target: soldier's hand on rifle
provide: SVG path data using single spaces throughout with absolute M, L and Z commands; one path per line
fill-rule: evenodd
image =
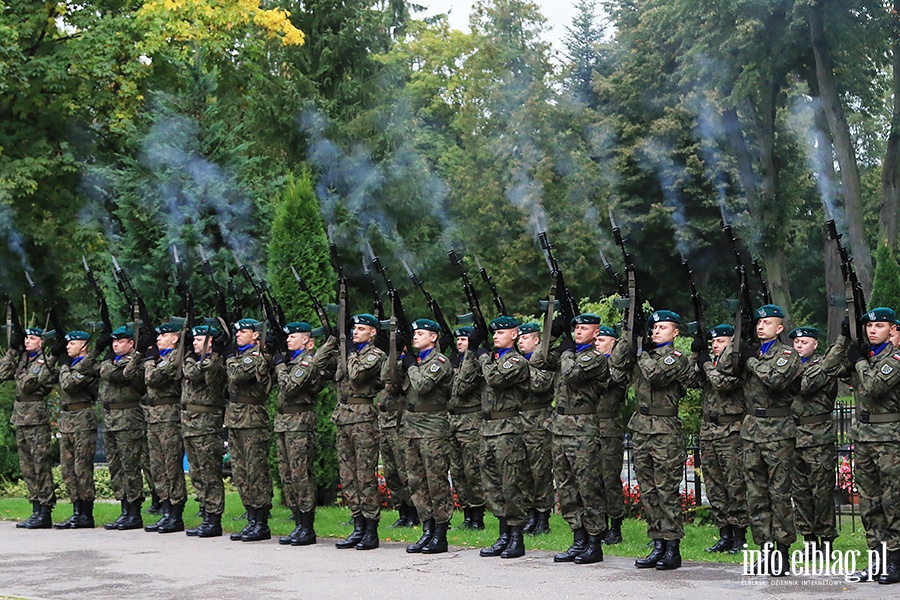
M 100 354 L 111 346 L 112 339 L 108 333 L 104 331 L 99 334 L 96 339 L 94 349 L 94 356 L 99 356 Z
M 694 335 L 691 345 L 691 352 L 700 354 L 708 350 L 708 348 L 705 338 L 700 334 Z
M 138 340 L 137 347 L 138 351 L 146 355 L 148 350 L 152 347 L 156 348 L 156 334 L 151 332 L 140 333 Z
M 551 338 L 558 338 L 564 334 L 568 329 L 566 320 L 563 316 L 559 315 L 552 320 L 551 327 Z
M 745 365 L 750 358 L 757 357 L 759 352 L 759 344 L 743 344 L 739 358 L 741 366 Z
M 861 361 L 866 360 L 866 356 L 863 350 L 859 345 L 855 344 L 849 344 L 847 351 L 847 357 L 851 364 L 855 365 L 857 363 Z
M 841 323 L 840 330 L 840 334 L 846 338 L 851 338 L 850 323 L 850 316 L 845 316 Z
M 282 345 L 281 340 L 281 336 L 273 332 L 266 336 L 265 345 L 266 353 L 273 356 L 278 352 Z
M 64 337 L 58 335 L 52 342 L 50 351 L 53 356 L 59 358 L 65 353 L 67 343 Z
M 567 337 L 565 337 L 560 343 L 558 347 L 560 353 L 563 353 L 569 351 L 574 353 L 576 351 L 576 347 L 575 342 Z
M 357 348 L 351 337 L 347 336 L 345 347 L 347 356 L 357 353 Z M 398 348 L 402 348 L 399 344 L 399 340 L 398 339 Z
M 482 333 L 479 327 L 475 326 L 468 338 L 469 342 L 469 350 L 473 351 L 481 345 L 485 341 Z
M 9 345 L 10 349 L 13 349 L 19 351 L 24 351 L 24 335 L 22 331 L 17 327 L 13 327 L 13 331 L 10 338 Z
M 156 361 L 159 357 L 159 351 L 156 345 L 154 344 L 147 348 L 142 354 L 145 362 Z
M 223 354 L 226 348 L 228 342 L 229 336 L 224 331 L 213 337 L 211 347 L 213 352 L 219 354 Z
M 415 356 L 410 353 L 405 353 L 401 358 L 401 368 L 404 373 L 411 367 L 417 365 Z
M 746 339 L 752 339 L 754 330 L 754 318 L 750 315 L 744 314 L 741 320 L 741 324 L 742 336 Z
M 708 350 L 704 350 L 699 352 L 697 358 L 697 362 L 698 366 L 702 369 L 706 363 L 711 362 L 711 357 Z

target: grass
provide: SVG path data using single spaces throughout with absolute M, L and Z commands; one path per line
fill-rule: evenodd
M 703 550 L 718 539 L 718 531 L 714 526 L 690 524 L 685 526 L 685 537 L 680 548 L 684 560 L 741 564 L 742 555 L 710 554 Z M 628 518 L 623 525 L 623 542 L 617 545 L 603 547 L 607 555 L 637 558 L 648 554 L 648 540 L 644 521 Z M 452 519 L 448 539 L 451 545 L 475 548 L 487 546 L 494 542 L 498 534 L 497 520 L 489 515 L 485 519 L 487 529 L 483 531 L 465 531 L 458 528 L 464 516 L 458 511 Z M 319 538 L 343 538 L 351 531 L 349 510 L 339 507 L 322 507 L 317 510 L 315 526 Z M 551 534 L 539 536 L 526 536 L 526 548 L 553 551 L 563 551 L 571 544 L 572 536 L 568 526 L 560 515 L 551 515 Z M 383 511 L 379 531 L 382 541 L 412 543 L 421 536 L 421 526 L 414 528 L 393 528 L 389 526 L 399 517 L 395 510 Z M 861 524 L 857 521 L 856 533 L 851 533 L 850 519 L 846 517 L 834 550 L 858 550 L 865 556 L 865 542 Z M 236 493 L 226 493 L 226 510 L 222 520 L 223 529 L 227 532 L 239 531 L 247 523 L 239 518 L 244 510 Z M 31 504 L 24 499 L 0 499 L 0 520 L 22 520 L 31 514 Z M 294 527 L 289 511 L 285 507 L 275 506 L 269 523 L 274 537 L 290 533 Z M 94 508 L 95 521 L 98 527 L 114 520 L 120 513 L 119 503 L 97 502 Z M 189 500 L 183 516 L 187 527 L 195 527 L 202 520 L 196 516 L 199 507 L 193 499 Z M 62 521 L 72 514 L 69 502 L 59 502 L 53 512 L 54 522 Z M 144 523 L 153 523 L 157 517 L 146 513 L 149 502 L 144 505 Z M 791 550 L 802 549 L 802 540 L 793 545 Z

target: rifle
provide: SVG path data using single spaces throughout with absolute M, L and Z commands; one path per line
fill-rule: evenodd
M 865 331 L 860 319 L 866 312 L 866 301 L 864 292 L 853 266 L 852 259 L 847 249 L 841 242 L 843 235 L 837 232 L 835 220 L 828 220 L 826 224 L 830 237 L 835 243 L 840 259 L 842 275 L 845 283 L 845 300 L 849 315 L 853 315 L 855 326 L 850 327 L 851 339 L 855 344 L 866 340 Z
M 771 304 L 772 302 L 771 296 L 760 265 L 757 259 L 752 257 L 751 264 L 753 268 L 760 287 L 760 297 L 764 305 L 765 304 Z
M 748 277 L 738 246 L 738 240 L 734 235 L 732 227 L 728 223 L 723 211 L 722 218 L 723 231 L 732 249 L 735 261 L 735 268 L 738 279 L 739 295 L 735 309 L 735 340 L 751 340 L 752 332 L 742 332 L 744 322 L 752 323 L 753 315 L 752 299 Z M 736 341 L 734 352 L 738 355 Z
M 576 301 L 565 282 L 563 273 L 558 263 L 552 253 L 553 246 L 550 242 L 546 232 L 539 232 L 538 237 L 551 273 L 551 277 L 555 280 L 557 290 L 560 294 L 561 305 L 560 308 L 567 325 L 577 316 L 580 312 Z M 567 326 L 565 335 L 571 336 L 571 332 L 568 326 Z M 555 302 L 550 302 L 551 308 Z
M 381 274 L 385 282 L 389 297 L 392 302 L 392 312 L 396 315 L 397 321 L 397 331 L 407 340 L 411 340 L 411 329 L 403 309 L 401 297 L 399 292 L 394 286 L 384 267 L 372 247 L 367 240 L 366 245 L 371 258 L 371 262 L 375 270 Z
M 95 278 L 84 255 L 82 255 L 82 259 L 86 275 L 90 286 L 94 292 L 100 315 L 103 329 L 102 332 L 108 335 L 112 332 L 112 325 L 109 313 L 108 305 L 104 295 Z
M 212 267 L 206 254 L 202 246 L 198 246 L 198 251 L 201 258 L 201 269 L 213 285 L 215 301 L 215 311 L 225 324 L 229 323 L 229 312 L 227 306 L 226 298 L 221 287 L 216 278 Z
M 23 340 L 24 338 L 24 329 L 22 325 L 17 311 L 13 303 L 4 288 L 0 287 L 0 292 L 6 307 L 6 323 L 5 327 L 7 335 L 7 348 L 11 348 L 11 340 L 14 333 Z
M 46 337 L 49 333 L 47 330 L 49 324 L 53 327 L 54 336 L 65 336 L 65 331 L 61 322 L 56 312 L 46 296 L 42 288 L 38 288 L 35 283 L 29 272 L 25 270 L 25 276 L 31 291 L 40 298 L 45 308 L 46 314 L 46 322 L 44 328 Z M 53 336 L 49 336 L 44 339 L 52 339 Z
M 185 319 L 180 330 L 178 344 L 174 359 L 176 363 L 183 365 L 184 358 L 186 354 L 186 344 L 191 331 L 195 323 L 195 307 L 189 284 L 185 275 L 184 270 L 177 251 L 177 246 L 173 244 L 172 247 L 173 259 L 175 270 L 175 285 L 176 293 L 181 297 L 185 313 Z M 180 370 L 177 377 L 181 376 Z
M 628 298 L 628 290 L 625 282 L 620 277 L 606 258 L 605 254 L 601 248 L 598 248 L 602 263 L 606 272 L 609 277 L 615 284 L 619 294 L 623 298 Z
M 489 287 L 491 291 L 493 300 L 498 311 L 498 314 L 502 316 L 508 315 L 505 305 L 495 285 L 476 255 L 473 254 L 473 258 L 476 264 L 478 270 L 483 280 Z
M 266 289 L 264 289 L 265 284 L 264 280 L 260 278 L 258 283 L 244 263 L 238 262 L 238 270 L 253 289 L 256 296 L 259 302 L 263 318 L 262 321 L 263 325 L 260 337 L 260 347 L 265 346 L 270 326 L 276 339 L 276 344 L 280 346 L 283 325 L 279 323 L 278 318 L 275 314 Z
M 243 310 L 242 303 L 234 283 L 234 279 L 229 272 L 226 286 L 227 295 L 232 299 L 232 312 L 231 314 L 236 321 L 243 318 Z
M 642 343 L 646 330 L 642 324 L 640 328 L 644 331 L 636 331 L 636 325 L 643 320 L 643 294 L 637 284 L 636 267 L 632 257 L 627 249 L 627 241 L 622 236 L 613 214 L 612 208 L 610 207 L 609 216 L 615 244 L 621 249 L 628 279 L 628 295 L 629 301 L 627 323 L 627 327 L 638 355 L 642 354 Z
M 134 323 L 134 332 L 135 346 L 137 346 L 140 333 L 153 325 L 147 308 L 142 298 L 137 293 L 128 275 L 120 265 L 115 256 L 111 255 L 114 268 L 114 278 L 118 287 L 132 307 L 132 315 Z
M 694 322 L 687 323 L 686 328 L 688 333 L 699 336 L 706 343 L 706 333 L 702 325 L 703 318 L 702 315 L 702 300 L 694 281 L 693 276 L 693 272 L 689 265 L 688 260 L 682 254 L 682 259 L 681 264 L 685 271 L 690 286 L 694 315 L 695 319 Z
M 458 321 L 463 322 L 464 319 L 471 318 L 480 335 L 479 343 L 486 340 L 488 330 L 486 322 L 479 300 L 477 292 L 475 288 L 463 266 L 462 258 L 456 254 L 454 250 L 450 248 L 448 255 L 451 263 L 456 267 L 463 284 L 464 290 L 470 310 L 470 315 L 465 315 L 458 317 Z
M 444 333 L 440 342 L 446 347 L 450 345 L 452 338 L 452 330 L 447 323 L 446 319 L 438 303 L 425 288 L 423 283 L 419 277 L 411 270 L 405 260 L 401 260 L 404 267 L 413 283 L 423 294 L 429 307 L 433 314 L 435 320 L 441 328 Z M 442 351 L 439 347 L 437 351 Z
M 339 340 L 339 394 L 349 394 L 349 379 L 347 349 L 348 320 L 347 315 L 347 287 L 342 264 L 329 228 L 326 232 L 333 266 L 338 273 L 338 312 L 337 321 Z
M 319 300 L 314 296 L 311 290 L 299 274 L 292 264 L 291 270 L 294 277 L 301 289 L 308 297 L 320 321 L 326 336 L 329 336 L 333 334 L 326 310 Z

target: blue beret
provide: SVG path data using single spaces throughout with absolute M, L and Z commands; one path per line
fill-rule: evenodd
M 540 328 L 537 322 L 529 322 L 519 326 L 519 332 L 520 334 L 540 333 Z
M 715 326 L 708 331 L 709 338 L 726 337 L 731 337 L 735 335 L 735 330 L 733 326 L 728 324 L 723 323 Z
M 290 322 L 285 325 L 283 329 L 285 333 L 289 334 L 294 333 L 311 333 L 312 329 L 309 323 L 301 321 L 300 322 L 294 321 L 296 322 Z
M 757 318 L 759 319 L 771 317 L 785 318 L 785 312 L 780 306 L 772 304 L 768 304 L 762 306 L 757 309 L 756 314 Z
M 817 328 L 813 327 L 799 327 L 792 330 L 789 334 L 789 339 L 794 339 L 798 337 L 808 337 L 816 339 L 820 338 L 819 337 L 819 332 Z
M 376 328 L 379 328 L 380 322 L 378 318 L 373 315 L 366 313 L 355 315 L 350 319 L 354 325 L 364 325 Z
M 677 324 L 681 324 L 681 316 L 677 313 L 667 310 L 660 310 L 653 312 L 650 316 L 650 323 L 669 322 Z
M 893 309 L 886 307 L 878 307 L 869 311 L 860 318 L 860 323 L 871 322 L 890 322 L 895 323 L 897 320 L 896 314 Z
M 67 333 L 64 338 L 67 342 L 70 341 L 80 340 L 81 341 L 86 341 L 90 339 L 90 333 L 80 330 L 74 330 Z
M 518 329 L 520 322 L 515 317 L 509 316 L 500 316 L 490 322 L 489 329 L 493 332 L 506 329 Z

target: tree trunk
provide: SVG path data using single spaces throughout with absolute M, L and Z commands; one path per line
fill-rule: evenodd
M 835 80 L 833 63 L 825 37 L 822 4 L 821 0 L 809 6 L 808 15 L 812 46 L 815 59 L 817 78 L 823 106 L 827 117 L 834 144 L 835 153 L 840 170 L 840 177 L 844 200 L 845 212 L 845 222 L 857 275 L 867 297 L 871 294 L 873 275 L 872 258 L 866 238 L 863 216 L 862 196 L 858 166 L 848 124 L 844 115 Z
M 900 12 L 900 0 L 894 0 L 892 19 L 895 21 L 892 28 L 892 51 L 893 105 L 891 123 L 883 166 L 881 181 L 881 197 L 882 201 L 880 213 L 879 242 L 886 240 L 889 246 L 896 251 L 898 242 L 898 212 L 900 212 L 900 40 L 896 31 L 898 16 Z

